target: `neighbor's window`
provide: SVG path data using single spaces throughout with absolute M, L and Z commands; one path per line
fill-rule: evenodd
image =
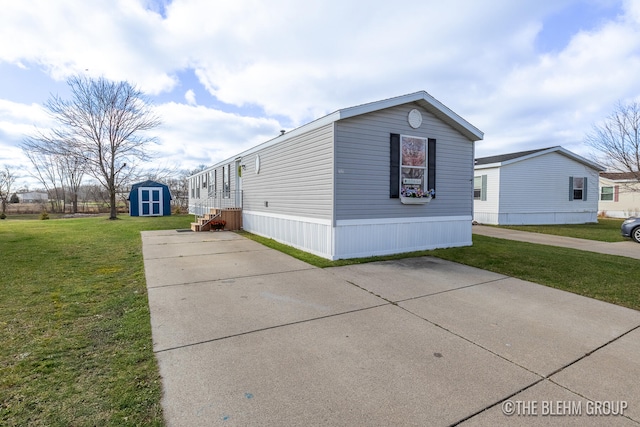
M 614 199 L 614 187 L 610 186 L 606 187 L 601 187 L 601 191 L 600 198 L 601 201 L 613 201 Z
M 482 196 L 482 178 L 481 176 L 478 176 L 474 177 L 474 199 L 477 200 L 481 200 Z
M 479 176 L 474 176 L 474 200 L 478 200 L 485 201 L 487 200 L 487 175 L 483 175 Z
M 427 139 L 425 138 L 406 136 L 401 136 L 400 146 L 401 168 L 400 196 L 409 197 L 413 196 L 422 197 L 425 193 L 425 180 L 427 153 Z
M 583 198 L 584 182 L 584 178 L 580 177 L 574 177 L 573 180 L 573 200 L 582 200 Z

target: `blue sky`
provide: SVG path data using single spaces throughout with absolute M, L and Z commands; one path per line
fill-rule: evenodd
M 218 162 L 243 150 L 338 109 L 418 91 L 425 90 L 484 132 L 486 138 L 475 145 L 477 157 L 558 145 L 588 157 L 591 153 L 582 141 L 593 124 L 608 116 L 616 102 L 640 100 L 640 2 L 628 0 L 518 0 L 449 0 L 410 0 L 401 3 L 377 0 L 272 0 L 268 2 L 241 0 L 231 2 L 200 0 L 58 0 L 54 2 L 0 0 L 0 153 L 0 164 L 20 168 L 18 184 L 30 182 L 28 161 L 17 146 L 28 132 L 53 125 L 41 105 L 53 94 L 67 94 L 66 77 L 79 73 L 132 82 L 149 95 L 164 123 L 158 130 L 157 164 L 189 169 Z

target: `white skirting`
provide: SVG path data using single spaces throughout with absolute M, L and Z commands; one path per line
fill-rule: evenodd
M 335 236 L 335 250 L 334 259 L 364 257 L 449 247 L 468 246 L 472 244 L 472 216 L 459 216 L 453 217 L 419 218 L 407 218 L 376 220 L 354 220 L 338 221 L 334 230 Z
M 581 212 L 541 212 L 519 213 L 496 213 L 476 212 L 473 219 L 482 224 L 505 225 L 541 225 L 564 224 L 580 224 L 597 222 L 597 211 L 583 211 Z
M 325 258 L 331 259 L 332 249 L 332 244 L 331 221 L 319 219 L 273 214 L 266 214 L 262 212 L 256 212 L 243 210 L 243 229 L 255 234 L 273 239 L 277 241 Z
M 370 220 L 344 220 L 336 222 L 336 226 L 332 228 L 330 220 L 267 214 L 260 212 L 243 211 L 243 228 L 247 231 L 263 236 L 328 259 L 339 259 L 383 255 L 448 247 L 467 246 L 472 244 L 471 216 L 427 218 L 405 218 Z

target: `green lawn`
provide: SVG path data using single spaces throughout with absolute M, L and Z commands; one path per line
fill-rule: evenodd
M 473 246 L 406 253 L 387 256 L 331 261 L 265 238 L 247 233 L 241 233 L 247 237 L 321 268 L 419 256 L 434 256 L 560 289 L 635 309 L 640 311 L 640 262 L 634 259 L 556 247 L 499 239 L 477 235 L 473 235 Z
M 522 279 L 634 309 L 640 310 L 640 261 L 635 259 L 565 248 L 499 239 L 477 235 L 473 235 L 473 246 L 469 247 L 442 249 L 431 251 L 430 255 Z
M 0 220 L 0 251 L 2 274 L 0 303 L 0 426 L 142 426 L 162 426 L 161 386 L 152 346 L 148 304 L 141 249 L 140 230 L 188 228 L 192 215 L 151 218 L 134 218 L 123 215 L 119 221 L 110 221 L 102 217 L 40 221 Z
M 140 235 L 140 230 L 188 228 L 193 216 L 183 215 L 157 218 L 133 218 L 123 215 L 119 221 L 110 221 L 102 217 L 42 221 L 0 220 L 0 250 L 2 274 L 0 303 L 0 426 L 162 426 L 161 387 L 156 361 L 153 352 Z M 411 256 L 435 256 L 524 279 L 640 310 L 640 262 L 626 258 L 485 237 L 474 236 L 474 246 L 353 260 L 329 261 L 248 233 L 241 234 L 320 267 L 334 266 Z
M 538 233 L 558 235 L 606 242 L 616 242 L 625 240 L 620 233 L 620 229 L 623 219 L 603 218 L 599 218 L 598 223 L 588 224 L 540 225 L 514 226 L 501 226 L 501 228 L 506 228 Z

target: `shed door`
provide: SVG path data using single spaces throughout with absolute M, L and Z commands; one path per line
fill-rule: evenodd
M 163 204 L 162 195 L 162 187 L 143 187 L 139 189 L 139 216 L 159 216 L 163 215 L 162 208 Z

